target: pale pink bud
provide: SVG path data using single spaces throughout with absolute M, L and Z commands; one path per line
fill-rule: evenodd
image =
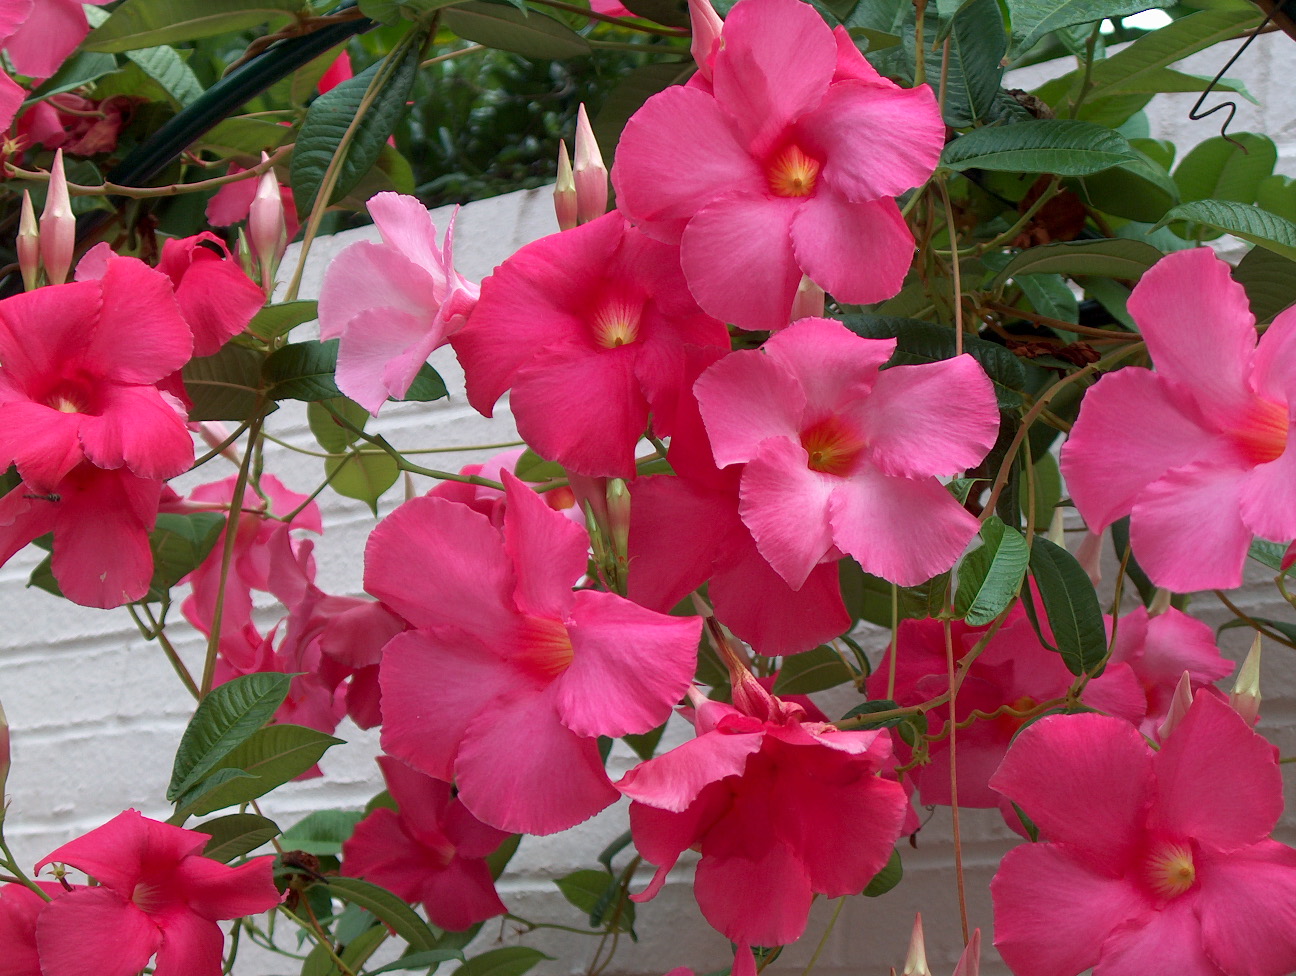
M 979 976 L 980 952 L 981 937 L 979 928 L 974 930 L 970 939 L 956 966 L 953 976 Z
M 261 175 L 248 217 L 248 234 L 250 246 L 259 263 L 262 284 L 268 291 L 272 284 L 275 271 L 287 247 L 287 224 L 279 184 L 272 168 Z M 262 152 L 262 163 L 268 162 L 268 155 Z
M 1150 617 L 1155 617 L 1167 611 L 1172 605 L 1172 592 L 1163 588 L 1158 588 L 1153 592 L 1153 597 L 1148 606 L 1148 613 Z
M 205 421 L 197 424 L 199 435 L 209 448 L 214 451 L 219 450 L 221 455 L 235 464 L 239 464 L 241 459 L 228 430 L 220 421 Z
M 0 820 L 3 820 L 4 812 L 4 791 L 11 763 L 11 755 L 10 732 L 6 717 L 2 705 L 0 705 Z
M 921 913 L 916 913 L 907 958 L 902 972 L 904 976 L 932 976 L 925 955 L 925 944 L 921 917 Z
M 577 222 L 583 224 L 606 214 L 609 193 L 608 172 L 603 160 L 583 103 L 578 108 L 573 171 L 577 203 Z
M 1166 718 L 1157 731 L 1159 740 L 1164 742 L 1183 720 L 1192 704 L 1193 695 L 1190 672 L 1184 671 L 1176 686 Z
M 29 191 L 24 190 L 16 247 L 25 290 L 31 291 L 37 286 L 40 267 L 39 240 L 39 228 Z
M 1241 666 L 1235 685 L 1229 698 L 1230 706 L 1250 725 L 1254 725 L 1258 720 L 1261 701 L 1260 680 L 1261 636 L 1257 634 L 1249 651 Z
M 65 282 L 72 263 L 75 243 L 75 218 L 72 212 L 61 148 L 56 153 L 52 169 L 45 208 L 39 222 L 40 234 L 40 250 L 48 284 L 61 284 Z
M 1077 550 L 1076 558 L 1095 586 L 1101 582 L 1101 565 L 1102 533 L 1086 532 Z
M 1050 526 L 1047 535 L 1048 540 L 1063 548 L 1066 548 L 1065 539 L 1065 530 L 1063 510 L 1059 507 L 1054 509 L 1051 517 Z
M 801 281 L 795 294 L 789 320 L 793 322 L 806 317 L 823 317 L 825 310 L 825 291 L 803 274 Z
M 556 182 L 554 189 L 554 203 L 557 220 L 560 230 L 569 230 L 577 226 L 577 192 L 570 158 L 564 141 L 560 140 Z
M 711 77 L 711 66 L 720 42 L 723 25 L 722 21 L 708 0 L 688 0 L 691 24 L 692 38 L 690 50 L 701 75 L 709 81 Z

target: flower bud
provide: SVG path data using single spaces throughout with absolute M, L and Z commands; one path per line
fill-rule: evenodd
M 272 169 L 268 169 L 260 178 L 255 195 L 249 210 L 248 233 L 250 247 L 259 264 L 262 286 L 268 292 L 272 289 L 275 271 L 287 247 L 287 224 L 279 183 Z M 268 162 L 268 155 L 262 152 L 262 164 Z
M 40 235 L 40 251 L 48 284 L 64 284 L 71 267 L 75 244 L 75 218 L 72 212 L 61 148 L 56 153 L 45 207 L 39 223 Z
M 1257 634 L 1249 651 L 1241 666 L 1232 692 L 1229 697 L 1230 706 L 1250 725 L 1254 725 L 1258 720 L 1261 701 L 1260 680 L 1261 636 Z
M 1164 588 L 1158 588 L 1154 590 L 1152 599 L 1148 605 L 1148 613 L 1150 617 L 1156 617 L 1165 612 L 1172 607 L 1172 592 Z
M 16 247 L 25 290 L 30 291 L 37 287 L 40 267 L 39 240 L 39 229 L 29 191 L 24 190 L 19 229 L 16 243 Z
M 692 34 L 690 50 L 701 74 L 707 81 L 711 79 L 711 65 L 720 43 L 723 23 L 711 4 L 709 0 L 688 0 Z
M 979 928 L 974 930 L 970 939 L 958 961 L 953 976 L 979 976 L 980 956 L 980 946 L 981 940 Z
M 1165 720 L 1157 731 L 1158 738 L 1162 743 L 1168 738 L 1183 720 L 1187 714 L 1193 702 L 1193 695 L 1190 672 L 1184 671 L 1177 684 Z
M 0 705 L 0 822 L 4 817 L 4 791 L 11 763 L 11 755 L 10 732 L 6 717 L 2 705 Z
M 928 966 L 925 954 L 925 943 L 921 917 L 921 913 L 916 913 L 907 958 L 902 972 L 903 976 L 931 976 L 931 972 Z
M 607 213 L 608 193 L 608 171 L 604 164 L 583 103 L 578 107 L 573 173 L 576 191 L 577 209 L 577 222 L 582 224 L 593 220 Z
M 795 322 L 802 318 L 813 317 L 823 317 L 825 310 L 825 291 L 804 275 L 795 294 L 789 320 Z
M 1101 559 L 1103 536 L 1101 532 L 1087 532 L 1076 550 L 1076 558 L 1089 577 L 1092 583 L 1097 586 L 1102 580 Z
M 554 203 L 557 220 L 560 230 L 569 230 L 577 226 L 577 193 L 570 158 L 564 141 L 560 140 L 556 182 L 554 188 Z

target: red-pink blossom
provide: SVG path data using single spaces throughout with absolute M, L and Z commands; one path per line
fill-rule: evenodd
M 734 352 L 706 370 L 694 387 L 718 466 L 746 463 L 740 482 L 740 513 L 763 557 L 794 590 L 802 586 L 818 563 L 848 553 L 868 572 L 901 585 L 917 584 L 951 567 L 980 526 L 937 479 L 979 463 L 996 440 L 999 418 L 991 381 L 971 355 L 928 364 L 880 369 L 894 353 L 895 340 L 861 338 L 831 319 L 804 319 L 768 340 L 760 350 Z
M 94 877 L 99 885 L 82 888 L 57 898 L 42 910 L 36 925 L 37 945 L 43 976 L 83 976 L 92 969 L 96 976 L 134 976 L 156 955 L 154 976 L 219 976 L 225 939 L 216 921 L 265 912 L 282 899 L 272 880 L 272 857 L 260 857 L 234 868 L 201 855 L 209 835 L 148 819 L 135 810 L 129 810 L 51 853 L 37 865 L 37 869 L 53 862 L 65 863 Z
M 453 216 L 447 226 L 443 246 L 436 243 L 436 228 L 426 208 L 413 197 L 389 192 L 376 195 L 366 204 L 382 237 L 382 243 L 363 241 L 345 248 L 329 265 L 322 288 L 319 309 L 321 339 L 340 339 L 337 373 L 338 388 L 375 415 L 388 397 L 403 397 L 431 353 L 461 328 L 477 300 L 478 288 L 454 269 L 452 248 Z
M 1296 850 L 1268 838 L 1283 808 L 1282 780 L 1272 747 L 1223 702 L 1212 696 L 1198 695 L 1185 718 L 1157 753 L 1129 723 L 1107 716 L 1087 714 L 1045 717 L 1022 731 L 992 781 L 992 786 L 1021 807 L 1037 826 L 1043 843 L 1025 844 L 1007 853 L 991 886 L 995 909 L 995 944 L 1016 976 L 1074 976 L 1092 967 L 1096 976 L 1144 976 L 1156 972 L 1188 976 L 1283 976 L 1296 969 Z
M 119 132 L 132 113 L 136 100 L 128 96 L 118 95 L 96 102 L 65 91 L 35 104 L 18 119 L 16 133 L 30 144 L 38 144 L 49 150 L 62 148 L 72 155 L 89 156 L 110 152 L 116 148 Z
M 802 936 L 815 894 L 832 898 L 860 893 L 888 860 L 904 819 L 907 801 L 901 785 L 877 775 L 890 752 L 888 737 L 876 731 L 844 731 L 808 719 L 801 706 L 770 696 L 749 675 L 735 677 L 735 706 L 703 700 L 693 715 L 697 738 L 630 771 L 617 785 L 631 799 L 630 820 L 636 849 L 658 868 L 646 891 L 631 897 L 640 902 L 656 896 L 681 854 L 691 846 L 701 851 L 694 884 L 695 897 L 706 920 L 739 947 L 784 945 Z
M 156 269 L 170 278 L 181 311 L 194 336 L 194 356 L 212 356 L 230 339 L 242 332 L 265 303 L 266 297 L 260 287 L 248 277 L 221 239 L 205 231 L 188 238 L 166 240 Z
M 587 819 L 617 799 L 599 756 L 597 737 L 643 733 L 662 723 L 691 684 L 701 620 L 656 614 L 611 593 L 570 589 L 586 573 L 588 540 L 579 528 L 506 471 L 507 501 L 501 529 L 469 507 L 432 496 L 407 501 L 372 532 L 366 552 L 366 589 L 414 626 L 387 644 L 381 664 L 384 751 L 432 776 L 457 783 L 460 799 L 475 816 L 500 829 L 537 834 L 553 833 Z
M 684 384 L 689 346 L 729 349 L 728 335 L 722 323 L 702 313 L 690 296 L 680 269 L 677 249 L 653 240 L 628 225 L 618 213 L 611 213 L 568 231 L 542 238 L 519 250 L 482 283 L 482 295 L 466 326 L 450 340 L 465 370 L 468 401 L 487 417 L 505 391 L 511 390 L 509 403 L 521 436 L 540 455 L 586 476 L 634 477 L 634 447 L 646 430 L 650 412 L 658 435 L 670 434 L 670 412 Z
M 1245 290 L 1230 277 L 1230 268 L 1207 247 L 1169 254 L 1145 274 L 1130 296 L 1129 309 L 1145 339 L 1156 371 L 1127 367 L 1104 377 L 1086 395 L 1060 459 L 1070 495 L 1091 530 L 1097 531 L 1128 514 L 1133 555 L 1156 585 L 1180 592 L 1238 586 L 1252 536 L 1282 541 L 1296 537 L 1296 455 L 1287 436 L 1296 400 L 1296 309 L 1280 313 L 1258 341 Z
M 430 921 L 444 929 L 459 931 L 507 911 L 496 892 L 486 858 L 510 835 L 480 822 L 454 797 L 449 783 L 430 777 L 390 757 L 377 758 L 396 810 L 378 807 L 356 826 L 354 833 L 342 846 L 343 873 L 379 884 L 407 901 L 422 903 Z
M 41 79 L 51 77 L 89 32 L 89 24 L 83 9 L 84 2 L 101 7 L 112 0 L 5 0 L 0 7 L 0 36 L 3 48 L 15 70 L 22 74 Z
M 0 955 L 0 976 L 42 976 L 36 938 L 36 926 L 40 913 L 51 903 L 22 884 L 10 883 L 0 887 L 0 945 L 4 951 Z M 51 901 L 69 892 L 62 885 L 52 882 L 35 882 Z
M 944 142 L 944 125 L 930 88 L 902 89 L 878 75 L 856 51 L 848 73 L 838 71 L 838 39 L 813 8 L 799 0 L 742 0 L 728 15 L 711 64 L 710 83 L 670 88 L 654 96 L 628 121 L 618 146 L 612 176 L 620 209 L 654 238 L 680 243 L 683 269 L 695 298 L 706 312 L 746 329 L 777 330 L 787 325 L 794 296 L 803 273 L 841 301 L 869 304 L 898 292 L 913 254 L 913 240 L 893 197 L 929 178 Z

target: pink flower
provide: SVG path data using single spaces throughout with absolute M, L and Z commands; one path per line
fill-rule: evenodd
M 697 738 L 628 772 L 617 787 L 634 801 L 629 811 L 635 846 L 645 859 L 659 866 L 646 891 L 632 898 L 641 902 L 657 895 L 682 852 L 693 846 L 701 852 L 693 890 L 706 921 L 739 946 L 786 944 L 802 936 L 813 896 L 838 897 L 861 892 L 888 861 L 908 805 L 901 785 L 877 775 L 890 752 L 888 738 L 875 731 L 839 731 L 827 724 L 808 720 L 801 706 L 768 695 L 750 675 L 735 675 L 735 706 L 703 700 L 694 714 Z
M 272 881 L 272 857 L 257 858 L 233 868 L 200 855 L 209 836 L 142 817 L 138 811 L 130 810 L 56 850 L 37 865 L 37 870 L 53 861 L 68 864 L 96 878 L 98 886 L 79 889 L 54 900 L 42 911 L 37 923 L 37 944 L 43 976 L 83 976 L 92 969 L 97 976 L 132 976 L 146 966 L 156 952 L 154 976 L 219 976 L 224 937 L 216 921 L 264 912 L 278 904 L 281 898 Z
M 1149 270 L 1131 294 L 1129 308 L 1144 335 L 1156 372 L 1130 367 L 1105 376 L 1086 397 L 1060 459 L 1070 493 L 1090 529 L 1096 532 L 1125 515 L 1131 515 L 1130 536 L 1135 557 L 1156 585 L 1180 592 L 1239 586 L 1252 535 L 1280 541 L 1296 537 L 1296 452 L 1289 447 L 1288 431 L 1296 400 L 1296 309 L 1281 313 L 1258 341 L 1244 289 L 1229 277 L 1230 268 L 1207 247 L 1170 254 Z
M 452 795 L 451 784 L 429 777 L 390 757 L 382 756 L 377 759 L 397 810 L 378 808 L 361 821 L 343 847 L 343 871 L 350 876 L 364 878 L 384 887 L 409 902 L 422 902 L 430 920 L 441 928 L 458 932 L 507 910 L 497 895 L 486 858 L 510 835 L 480 822 Z
M 358 242 L 340 253 L 327 270 L 319 303 L 321 339 L 340 339 L 337 380 L 340 389 L 375 415 L 388 397 L 403 397 L 430 353 L 461 328 L 477 300 L 478 288 L 454 270 L 452 254 L 453 217 L 447 227 L 443 247 L 436 244 L 436 229 L 427 210 L 415 198 L 388 192 L 376 195 L 366 204 L 383 238 L 382 243 Z
M 343 49 L 320 78 L 316 88 L 320 94 L 324 94 L 342 82 L 353 77 L 353 70 L 349 52 Z
M 229 226 L 248 219 L 259 185 L 260 180 L 248 178 L 224 185 L 208 200 L 205 212 L 209 224 L 220 227 Z M 301 228 L 291 187 L 280 183 L 280 195 L 285 217 L 287 240 L 291 241 Z M 250 168 L 231 162 L 227 174 L 233 176 L 246 171 Z
M 1041 703 L 1064 696 L 1074 679 L 1059 655 L 1042 646 L 1023 610 L 1019 605 L 1010 611 L 999 631 L 978 656 L 961 685 L 956 703 L 958 721 L 972 719 L 974 709 L 990 715 L 1005 705 L 1023 712 Z M 891 699 L 903 706 L 917 705 L 945 693 L 949 687 L 943 625 L 936 619 L 902 620 L 897 636 L 896 679 L 893 695 L 886 694 L 892 658 L 890 649 L 866 682 L 869 699 Z M 1001 713 L 994 718 L 976 721 L 956 734 L 959 805 L 991 809 L 1000 805 L 1000 798 L 988 785 L 1025 718 Z M 1137 725 L 1144 717 L 1145 694 L 1129 665 L 1111 662 L 1101 676 L 1086 683 L 1082 698 L 1086 705 L 1109 712 Z M 930 743 L 930 761 L 905 773 L 919 789 L 923 804 L 951 804 L 949 739 Z M 979 643 L 989 629 L 954 621 L 951 630 L 956 665 Z M 950 720 L 950 707 L 944 703 L 925 712 L 932 732 Z M 899 758 L 907 762 L 912 752 L 899 734 L 893 733 L 892 740 Z
M 0 956 L 0 976 L 42 976 L 36 938 L 36 927 L 40 914 L 50 903 L 21 884 L 11 883 L 0 887 L 0 944 L 5 950 Z M 69 892 L 62 885 L 52 882 L 36 882 L 43 892 L 52 899 L 60 897 Z
M 266 298 L 260 287 L 247 276 L 221 240 L 209 231 L 191 237 L 166 240 L 156 268 L 171 280 L 180 309 L 194 336 L 194 356 L 214 355 L 228 340 L 241 333 L 265 304 Z
M 848 553 L 868 572 L 901 585 L 917 584 L 951 567 L 980 527 L 975 517 L 962 508 L 937 480 L 979 463 L 996 440 L 999 416 L 990 379 L 968 354 L 932 364 L 881 369 L 895 350 L 894 340 L 864 339 L 829 319 L 804 319 L 771 338 L 760 350 L 734 352 L 704 372 L 694 387 L 718 466 L 747 462 L 741 476 L 739 511 L 763 557 L 794 590 L 801 587 L 819 562 Z
M 19 118 L 16 130 L 18 135 L 26 139 L 28 144 L 39 144 L 50 150 L 62 148 L 72 155 L 89 156 L 110 152 L 116 148 L 119 132 L 132 115 L 136 100 L 122 94 L 96 102 L 66 91 L 35 104 Z
M 165 277 L 134 258 L 110 257 L 102 279 L 43 288 L 0 301 L 0 467 L 15 463 L 25 483 L 40 492 L 49 492 L 84 459 L 101 468 L 126 468 L 143 479 L 166 479 L 184 472 L 193 460 L 193 444 L 178 403 L 154 385 L 189 360 L 193 342 Z
M 856 52 L 848 76 L 838 70 L 838 40 L 813 8 L 797 0 L 743 0 L 729 14 L 711 64 L 711 84 L 670 88 L 650 98 L 627 124 L 618 147 L 612 176 L 620 209 L 654 238 L 680 243 L 683 269 L 695 298 L 706 312 L 746 329 L 777 330 L 785 326 L 803 272 L 840 301 L 870 304 L 897 293 L 913 257 L 913 239 L 893 198 L 930 177 L 944 141 L 944 126 L 930 88 L 905 90 L 882 78 Z
M 464 329 L 451 340 L 465 371 L 469 403 L 487 417 L 506 389 L 521 436 L 541 455 L 583 475 L 631 478 L 634 474 L 634 448 L 646 428 L 651 410 L 658 435 L 669 433 L 670 409 L 684 383 L 687 346 L 729 348 L 728 334 L 720 322 L 702 313 L 690 297 L 679 267 L 677 251 L 638 232 L 613 212 L 568 231 L 543 238 L 519 250 L 483 282 L 482 297 Z
M 381 666 L 384 750 L 434 778 L 457 782 L 460 799 L 474 815 L 499 829 L 537 834 L 556 833 L 588 818 L 617 799 L 599 756 L 596 737 L 645 732 L 663 722 L 691 684 L 701 620 L 656 614 L 610 593 L 570 589 L 586 573 L 588 544 L 586 534 L 506 471 L 507 501 L 502 528 L 463 505 L 430 496 L 407 501 L 373 531 L 366 552 L 366 588 L 416 628 L 394 638 L 385 649 Z
M 43 79 L 52 76 L 90 31 L 82 3 L 102 6 L 112 0 L 4 0 L 0 5 L 0 37 L 5 38 L 2 45 L 15 70 L 22 74 Z
M 1151 972 L 1201 976 L 1282 976 L 1296 969 L 1296 850 L 1268 839 L 1283 807 L 1282 782 L 1273 748 L 1223 702 L 1211 696 L 1198 696 L 1184 720 L 1157 753 L 1134 728 L 1121 720 L 1094 714 L 1045 717 L 1021 732 L 991 785 L 1023 808 L 1048 843 L 1025 844 L 1007 854 L 991 886 L 995 910 L 995 945 L 1017 976 L 1072 976 L 1093 967 L 1096 976 L 1145 976 Z

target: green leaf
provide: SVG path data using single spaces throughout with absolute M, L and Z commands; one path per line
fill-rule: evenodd
M 289 344 L 273 352 L 265 361 L 262 373 L 270 397 L 275 400 L 290 399 L 309 401 L 317 401 L 337 398 L 343 395 L 336 385 L 335 377 L 339 340 L 334 339 L 323 342 L 313 341 Z
M 275 724 L 259 729 L 219 761 L 218 768 L 239 770 L 249 774 L 209 788 L 207 782 L 200 782 L 180 798 L 180 805 L 199 815 L 256 799 L 300 775 L 314 766 L 329 748 L 345 741 L 309 728 L 288 724 Z
M 523 453 L 516 464 L 514 473 L 520 480 L 532 483 L 537 483 L 551 480 L 566 477 L 566 472 L 564 468 L 555 462 L 549 461 L 541 457 L 528 447 Z
M 187 63 L 175 49 L 169 46 L 160 46 L 126 52 L 127 58 L 136 64 L 147 76 L 155 81 L 174 101 L 177 107 L 186 107 L 194 102 L 204 91 L 202 84 Z
M 879 699 L 862 703 L 848 710 L 842 717 L 842 721 L 879 712 L 892 711 L 900 707 L 894 700 Z M 875 723 L 867 723 L 860 727 L 869 728 L 886 728 L 898 726 L 907 720 L 907 716 L 898 716 L 885 719 Z
M 660 741 L 665 729 L 665 722 L 646 733 L 638 734 L 628 734 L 621 737 L 624 742 L 630 747 L 641 760 L 646 761 L 654 756 L 657 746 Z
M 1035 509 L 1033 513 L 1025 512 L 1024 507 L 1027 501 L 1026 488 L 1022 488 L 1023 515 L 1030 515 L 1037 531 L 1048 531 L 1054 512 L 1062 497 L 1062 482 L 1057 460 L 1051 452 L 1044 452 L 1035 462 L 1033 466 L 1035 485 Z
M 1296 642 L 1296 626 L 1291 623 L 1253 615 L 1252 620 L 1280 634 L 1291 641 Z M 1221 625 L 1216 632 L 1221 633 L 1226 630 L 1237 628 L 1251 628 L 1251 623 L 1240 619 L 1232 619 Z
M 1018 252 L 996 277 L 991 287 L 998 287 L 1011 278 L 1027 274 L 1055 273 L 1068 276 L 1085 275 L 1136 280 L 1164 256 L 1159 250 L 1143 242 L 1123 239 L 1106 239 L 1090 241 L 1048 244 Z
M 1096 678 L 1101 672 L 1100 665 L 1107 652 L 1107 639 L 1103 616 L 1092 584 L 1084 570 L 1068 551 L 1041 536 L 1036 536 L 1030 551 L 1029 564 L 1032 575 L 1037 585 L 1056 647 L 1068 669 L 1075 675 L 1087 674 Z
M 1019 590 L 1030 559 L 1030 552 L 1023 537 L 1017 530 L 1009 528 L 996 516 L 991 515 L 982 526 L 980 536 L 983 544 L 967 555 L 959 565 L 954 603 L 954 612 L 972 626 L 982 626 L 992 621 L 1009 606 Z
M 581 869 L 554 881 L 567 901 L 581 911 L 590 916 L 589 924 L 591 928 L 599 928 L 604 920 L 597 917 L 601 906 L 606 911 L 606 905 L 599 906 L 605 899 L 609 890 L 620 891 L 620 881 L 610 873 L 593 869 Z
M 385 453 L 362 454 L 353 452 L 341 458 L 331 457 L 325 460 L 325 469 L 331 488 L 340 495 L 365 502 L 377 514 L 376 501 L 399 479 L 400 469 L 395 459 Z
M 457 949 L 446 948 L 419 951 L 377 968 L 364 970 L 368 976 L 376 976 L 381 973 L 420 970 L 426 970 L 442 962 L 453 960 L 464 960 L 464 953 Z
M 267 25 L 278 27 L 290 22 L 292 14 L 304 8 L 303 0 L 130 0 L 125 0 L 103 24 L 89 34 L 81 46 L 86 51 L 121 52 L 185 41 Z
M 448 390 L 440 374 L 429 364 L 425 363 L 420 369 L 404 396 L 399 398 L 400 402 L 429 402 L 448 396 Z
M 358 113 L 371 82 L 382 71 L 385 80 L 360 121 L 346 149 L 346 154 L 340 165 L 330 204 L 346 196 L 377 162 L 388 139 L 403 115 L 414 84 L 421 53 L 420 33 L 409 34 L 382 60 L 312 101 L 296 139 L 290 167 L 290 175 L 297 212 L 304 215 L 310 213 L 328 168 Z
M 153 553 L 154 568 L 149 590 L 143 599 L 144 603 L 162 601 L 170 589 L 205 560 L 214 547 L 225 525 L 226 516 L 216 512 L 197 512 L 188 514 L 168 513 L 159 514 L 154 527 L 149 533 L 150 547 Z
M 1052 274 L 1027 274 L 1015 276 L 1014 281 L 1021 289 L 1035 311 L 1042 315 L 1073 323 L 1078 321 L 1078 303 L 1075 296 L 1060 275 Z
M 632 0 L 624 6 L 637 16 L 665 26 L 689 28 L 690 20 L 687 3 L 682 0 Z
M 1151 8 L 1170 6 L 1170 0 L 1009 0 L 1008 5 L 1014 38 L 1014 55 L 1026 52 L 1047 34 L 1058 29 L 1083 24 L 1090 24 L 1104 19 L 1129 15 Z
M 189 828 L 212 836 L 203 851 L 204 856 L 225 863 L 247 854 L 261 846 L 279 834 L 279 827 L 270 819 L 249 813 L 237 813 L 213 819 Z
M 986 118 L 1000 89 L 1004 70 L 1003 59 L 1009 45 L 998 0 L 972 0 L 962 7 L 950 23 L 948 64 L 945 69 L 945 86 L 944 119 L 948 125 L 958 128 L 966 127 Z M 928 46 L 926 67 L 930 77 L 940 78 L 944 59 L 944 44 L 937 44 L 934 51 Z
M 1137 158 L 1123 136 L 1096 123 L 1065 119 L 1035 119 L 1007 125 L 984 127 L 965 134 L 946 146 L 941 157 L 941 166 L 958 171 L 972 169 L 1032 173 L 1051 173 L 1064 176 L 1086 176 Z
M 837 652 L 827 645 L 822 645 L 811 650 L 785 657 L 774 686 L 774 695 L 805 694 L 835 687 L 853 681 L 855 674 Z
M 487 951 L 474 957 L 455 970 L 453 976 L 520 976 L 541 961 L 552 958 L 536 949 L 525 946 L 509 946 Z
M 1233 235 L 1263 247 L 1289 260 L 1296 260 L 1296 224 L 1252 205 L 1220 200 L 1199 200 L 1175 206 L 1156 226 L 1164 226 L 1178 220 L 1192 221 Z
M 330 895 L 366 909 L 389 926 L 412 947 L 419 951 L 437 950 L 437 937 L 425 922 L 403 900 L 384 888 L 359 879 L 340 877 L 330 877 L 327 882 L 319 882 L 311 888 L 325 887 Z
M 1182 160 L 1173 173 L 1183 202 L 1203 200 L 1224 200 L 1242 203 L 1254 203 L 1261 181 L 1272 174 L 1277 158 L 1277 147 L 1268 137 L 1251 133 L 1239 133 L 1229 137 L 1239 145 L 1217 136 L 1198 144 Z
M 1296 262 L 1263 247 L 1254 247 L 1243 257 L 1234 270 L 1232 277 L 1246 289 L 1252 313 L 1260 323 L 1269 322 L 1280 312 L 1296 302 Z
M 1180 200 L 1178 187 L 1165 168 L 1132 144 L 1136 159 L 1081 180 L 1081 188 L 1087 203 L 1093 207 L 1111 215 L 1148 223 L 1157 221 Z
M 267 722 L 286 698 L 292 676 L 279 673 L 264 672 L 241 676 L 216 687 L 199 703 L 178 747 L 170 783 L 166 796 L 172 802 L 197 783 Z
M 1275 174 L 1262 179 L 1256 191 L 1254 203 L 1261 208 L 1290 220 L 1296 221 L 1296 182 L 1288 177 Z
M 343 454 L 353 445 L 358 435 L 336 420 L 330 409 L 362 431 L 371 416 L 365 408 L 344 397 L 329 400 L 309 403 L 307 407 L 308 424 L 317 442 L 323 450 L 332 454 Z
M 337 856 L 341 851 L 342 844 L 351 837 L 356 826 L 365 815 L 356 811 L 330 810 L 319 810 L 310 814 L 284 832 L 281 838 L 281 846 L 286 850 L 299 850 L 318 856 Z
M 487 0 L 470 0 L 464 3 L 445 9 L 441 24 L 460 37 L 494 48 L 534 58 L 559 59 L 588 55 L 591 51 L 587 40 L 556 19 L 535 11 L 523 12 L 506 3 L 498 3 Z
M 190 360 L 183 368 L 182 375 L 186 390 L 193 403 L 189 416 L 190 421 L 228 420 L 241 421 L 248 419 L 257 408 L 261 398 L 262 370 L 265 358 L 261 353 L 230 341 L 213 355 Z
M 116 58 L 109 54 L 90 52 L 80 52 L 64 62 L 53 76 L 35 88 L 22 104 L 24 108 L 53 96 L 80 88 L 118 70 Z
M 195 146 L 223 157 L 238 156 L 258 157 L 261 152 L 272 152 L 292 137 L 293 129 L 262 118 L 234 117 L 222 121 L 201 137 Z
M 898 848 L 893 850 L 887 863 L 879 873 L 872 879 L 864 890 L 863 894 L 868 897 L 878 897 L 895 888 L 903 878 L 903 867 Z
M 297 326 L 315 320 L 318 316 L 318 302 L 314 301 L 301 300 L 269 305 L 259 311 L 249 324 L 249 330 L 263 339 L 270 340 L 285 335 Z

